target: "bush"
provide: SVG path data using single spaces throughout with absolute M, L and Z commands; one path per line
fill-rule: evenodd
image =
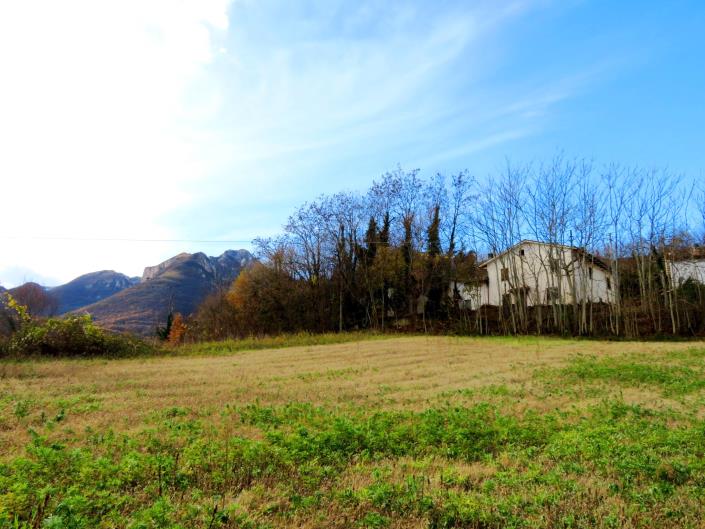
M 27 308 L 19 303 L 9 293 L 5 292 L 0 294 L 0 339 L 4 338 L 6 339 L 11 335 L 20 329 L 32 319 Z
M 89 315 L 71 315 L 61 319 L 53 318 L 42 321 L 31 321 L 10 337 L 4 345 L 0 344 L 0 354 L 17 358 L 37 356 L 60 357 L 126 357 L 154 353 L 156 348 L 136 337 L 109 333 L 94 325 Z

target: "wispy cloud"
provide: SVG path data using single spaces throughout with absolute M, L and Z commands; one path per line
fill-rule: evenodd
M 423 5 L 397 7 L 393 4 L 363 2 L 345 9 L 333 2 L 327 2 L 322 16 L 311 18 L 305 10 L 293 8 L 277 14 L 287 21 L 282 35 L 270 35 L 258 25 L 240 26 L 240 20 L 264 24 L 276 16 L 265 7 L 256 8 L 254 16 L 250 11 L 252 4 L 234 7 L 232 16 L 233 32 L 228 48 L 229 75 L 223 81 L 228 100 L 222 110 L 221 119 L 230 124 L 219 138 L 228 154 L 223 160 L 224 166 L 239 169 L 228 173 L 224 181 L 232 180 L 232 172 L 258 173 L 286 160 L 294 166 L 315 157 L 318 165 L 356 155 L 369 156 L 380 150 L 394 153 L 435 131 L 440 136 L 447 134 L 468 109 L 482 108 L 482 114 L 494 113 L 508 106 L 507 98 L 518 97 L 514 93 L 501 100 L 485 93 L 479 87 L 493 66 L 492 44 L 505 25 L 531 8 L 532 2 L 480 2 L 470 9 L 461 3 L 444 10 L 432 10 Z M 488 131 L 486 135 L 496 137 L 496 131 Z M 455 139 L 462 145 L 466 139 Z

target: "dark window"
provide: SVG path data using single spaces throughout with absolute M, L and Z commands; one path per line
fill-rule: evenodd
M 510 289 L 509 292 L 502 295 L 502 305 L 521 305 L 525 307 L 527 306 L 528 299 L 530 288 L 525 286 L 523 287 Z
M 594 269 L 590 268 L 589 267 L 588 272 L 589 279 L 593 279 L 593 270 Z
M 520 256 L 524 256 L 525 254 L 525 253 L 524 249 L 520 249 Z
M 560 302 L 560 292 L 558 287 L 548 287 L 546 291 L 546 296 L 547 304 L 558 303 Z
M 606 285 L 608 290 L 611 290 L 611 280 L 608 276 L 606 279 Z
M 560 273 L 560 265 L 559 260 L 554 258 L 550 258 L 549 261 L 551 272 L 555 273 L 556 274 Z
M 504 281 L 508 281 L 509 279 L 509 272 L 508 268 L 502 268 L 501 271 L 501 280 Z

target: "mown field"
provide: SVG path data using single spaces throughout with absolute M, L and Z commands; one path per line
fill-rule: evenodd
M 332 528 L 672 527 L 705 527 L 705 344 L 577 341 L 529 338 L 396 337 L 335 344 L 256 350 L 210 346 L 200 355 L 122 360 L 66 360 L 0 363 L 0 528 Z

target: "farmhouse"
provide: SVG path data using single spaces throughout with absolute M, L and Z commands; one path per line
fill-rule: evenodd
M 692 280 L 705 285 L 705 249 L 701 246 L 694 246 L 688 250 L 686 255 L 681 252 L 681 255 L 673 254 L 670 259 L 666 261 L 666 270 L 673 285 L 677 287 L 680 286 L 688 280 Z
M 498 306 L 510 304 L 522 304 L 526 306 L 581 303 L 585 302 L 612 303 L 614 295 L 610 268 L 604 260 L 577 247 L 528 240 L 524 240 L 496 255 L 490 254 L 489 258 L 479 265 L 482 279 L 479 285 L 470 286 L 463 284 L 453 285 L 467 308 L 476 309 L 483 305 Z

